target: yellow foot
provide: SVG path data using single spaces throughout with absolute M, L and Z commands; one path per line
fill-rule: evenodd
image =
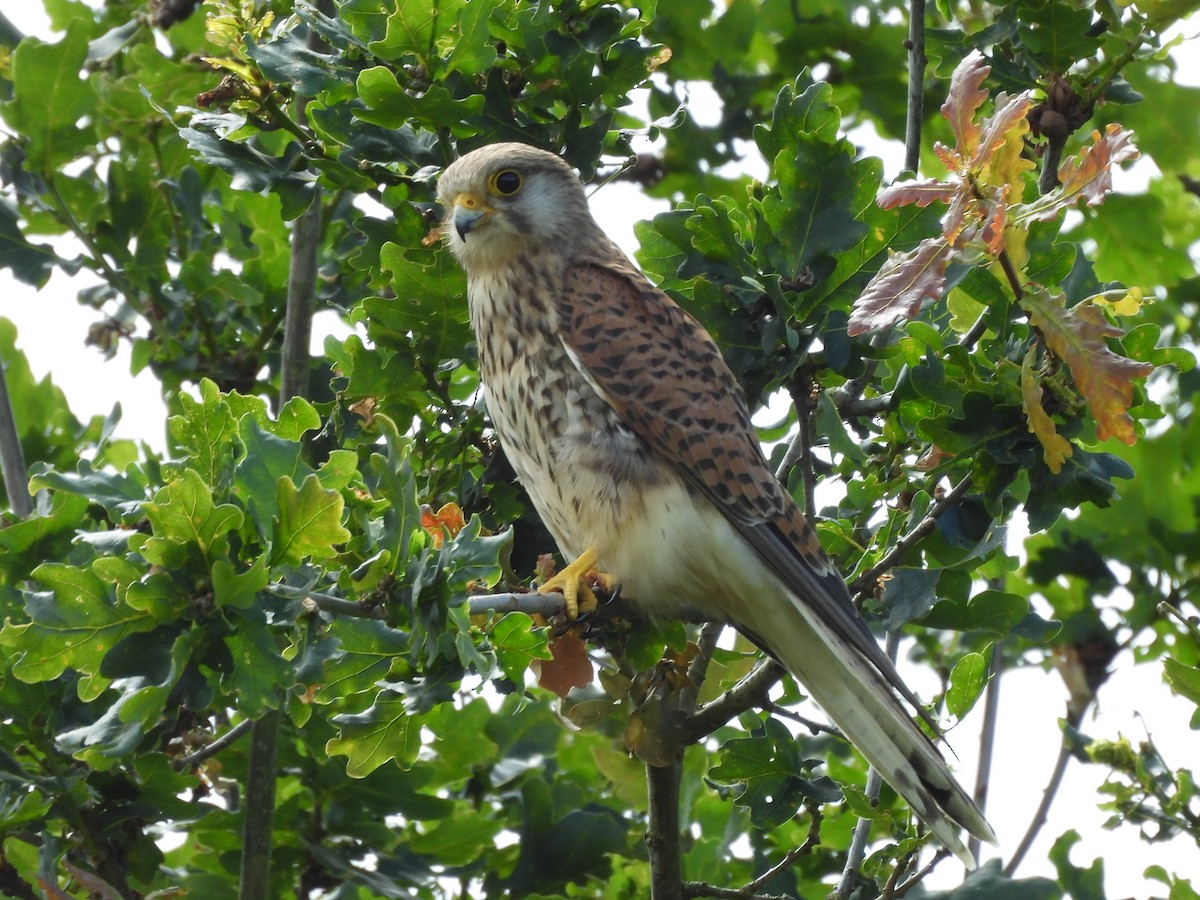
M 597 561 L 597 554 L 590 548 L 544 583 L 538 586 L 538 592 L 543 593 L 561 591 L 564 597 L 567 619 L 573 621 L 581 615 L 594 612 L 598 605 L 597 598 L 588 583 L 588 576 Z

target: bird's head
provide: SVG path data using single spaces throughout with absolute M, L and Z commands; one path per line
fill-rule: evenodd
M 468 273 L 480 273 L 510 262 L 518 254 L 528 253 L 552 243 L 560 253 L 563 246 L 577 245 L 598 229 L 590 214 L 582 186 L 571 168 L 558 156 L 524 144 L 500 143 L 474 150 L 453 163 L 440 177 L 437 196 L 445 212 L 445 236 L 452 250 Z

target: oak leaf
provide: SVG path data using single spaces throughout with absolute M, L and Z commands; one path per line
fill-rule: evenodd
M 1034 372 L 1036 350 L 1031 346 L 1024 359 L 1021 374 L 1021 388 L 1023 405 L 1028 422 L 1029 431 L 1037 437 L 1043 448 L 1043 458 L 1049 470 L 1056 475 L 1060 472 L 1066 459 L 1073 454 L 1073 446 L 1057 432 L 1053 419 L 1047 414 L 1042 404 L 1043 389 L 1038 382 Z
M 916 314 L 925 298 L 939 299 L 945 287 L 946 269 L 956 252 L 942 237 L 924 239 L 914 250 L 894 255 L 887 260 L 856 302 L 848 323 L 848 334 L 854 336 L 889 326 Z
M 1123 337 L 1124 332 L 1109 321 L 1102 309 L 1093 304 L 1083 302 L 1067 309 L 1061 295 L 1051 296 L 1044 289 L 1027 291 L 1022 301 L 1032 323 L 1042 334 L 1049 349 L 1068 365 L 1075 383 L 1096 422 L 1098 439 L 1115 437 L 1131 445 L 1136 439 L 1136 431 L 1128 410 L 1133 401 L 1134 379 L 1147 377 L 1153 369 L 1153 365 L 1128 359 L 1110 350 L 1106 339 Z

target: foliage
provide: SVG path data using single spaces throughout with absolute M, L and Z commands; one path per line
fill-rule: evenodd
M 905 8 L 894 3 L 793 5 L 782 0 L 668 3 L 344 0 L 335 5 L 213 0 L 193 12 L 187 3 L 47 1 L 54 41 L 28 37 L 0 51 L 0 268 L 38 288 L 56 271 L 94 275 L 78 299 L 97 311 L 96 351 L 131 343 L 135 370 L 152 369 L 172 407 L 166 455 L 112 437 L 113 419 L 78 422 L 58 389 L 32 380 L 12 328 L 0 320 L 0 351 L 37 509 L 0 527 L 0 702 L 0 893 L 17 897 L 233 895 L 250 751 L 238 728 L 281 709 L 272 846 L 274 894 L 347 898 L 416 896 L 639 897 L 648 895 L 646 787 L 642 759 L 683 758 L 680 807 L 687 878 L 733 889 L 800 853 L 756 888 L 773 895 L 824 897 L 844 868 L 856 816 L 870 820 L 873 851 L 857 873 L 857 896 L 875 896 L 910 879 L 923 838 L 893 793 L 868 801 L 864 764 L 839 738 L 797 730 L 747 675 L 756 655 L 678 626 L 601 620 L 585 635 L 523 612 L 472 612 L 470 596 L 527 584 L 551 546 L 486 429 L 459 271 L 436 239 L 435 176 L 457 154 L 495 140 L 522 140 L 559 151 L 585 178 L 632 177 L 675 207 L 638 227 L 640 265 L 712 330 L 756 408 L 780 394 L 793 400 L 786 418 L 763 430 L 796 495 L 811 504 L 818 474 L 842 486 L 817 520 L 821 536 L 881 628 L 903 629 L 944 686 L 936 700 L 956 720 L 980 699 L 990 665 L 1061 664 L 1090 703 L 1118 647 L 1163 668 L 1172 689 L 1197 699 L 1198 644 L 1158 607 L 1192 608 L 1200 562 L 1193 406 L 1197 281 L 1188 251 L 1197 237 L 1195 134 L 1195 90 L 1174 84 L 1160 35 L 1192 5 L 1139 3 L 1090 9 L 1057 0 L 937 4 L 923 118 L 928 171 L 884 187 L 881 161 L 861 155 L 845 131 L 867 125 L 892 138 L 905 133 Z M 1077 739 L 1083 756 L 1114 771 L 1101 803 L 1146 835 L 1196 831 L 1192 773 L 1116 736 Z M 357 327 L 310 362 L 306 397 L 268 405 L 278 393 L 295 219 L 319 203 L 318 305 Z M 1102 896 L 1103 866 L 1074 867 L 1066 834 L 1051 853 L 1058 884 L 985 867 L 945 897 Z M 1143 193 L 1111 194 L 1113 169 L 1134 156 L 1131 134 L 1163 173 Z M 1030 522 L 1029 567 L 1019 574 L 1005 531 L 1021 509 Z M 718 121 L 679 114 L 688 91 L 715 93 Z M 1178 874 L 1152 871 L 1174 898 L 1195 894 Z M 619 169 L 648 137 L 656 163 Z M 714 721 L 727 697 L 747 702 Z

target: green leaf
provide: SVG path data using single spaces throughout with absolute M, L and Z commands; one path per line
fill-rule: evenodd
M 1186 665 L 1170 657 L 1166 657 L 1163 661 L 1165 679 L 1173 691 L 1200 706 L 1200 668 Z
M 186 547 L 196 546 L 207 561 L 224 555 L 229 532 L 240 527 L 245 518 L 241 510 L 230 504 L 215 505 L 209 487 L 195 469 L 184 469 L 179 477 L 157 492 L 153 501 L 143 504 L 143 509 L 152 526 L 153 535 L 142 544 L 141 551 L 151 562 L 169 568 L 180 565 L 186 558 Z
M 965 655 L 956 662 L 950 674 L 949 684 L 946 694 L 947 710 L 958 719 L 963 718 L 980 697 L 987 682 L 987 652 L 981 653 L 972 652 Z
M 335 546 L 346 543 L 353 536 L 341 523 L 344 505 L 343 497 L 339 492 L 323 488 L 316 474 L 309 474 L 298 489 L 289 476 L 279 478 L 276 495 L 279 509 L 279 515 L 273 537 L 272 564 L 283 562 L 297 564 L 306 558 L 323 559 L 335 556 L 338 552 Z
M 518 686 L 524 686 L 524 675 L 532 659 L 550 659 L 552 655 L 549 649 L 546 628 L 536 628 L 528 615 L 518 612 L 510 612 L 499 619 L 491 626 L 490 639 L 500 668 L 511 683 Z
M 316 696 L 317 702 L 327 703 L 368 690 L 386 679 L 403 657 L 411 642 L 411 636 L 378 620 L 366 619 L 338 618 L 330 625 L 329 633 L 339 644 L 338 652 L 326 663 L 324 684 Z
M 239 711 L 248 718 L 257 719 L 270 710 L 278 708 L 283 700 L 282 691 L 291 688 L 295 683 L 295 672 L 290 663 L 282 657 L 275 635 L 262 617 L 261 611 L 245 617 L 235 631 L 223 638 L 231 658 L 229 668 L 221 676 L 221 686 L 231 698 L 235 698 Z
M 1006 635 L 1024 619 L 1029 610 L 1029 603 L 1026 598 L 1015 594 L 992 590 L 984 590 L 964 603 L 949 599 L 939 601 L 920 622 L 925 627 L 962 631 L 985 630 L 1001 636 Z
M 416 760 L 421 744 L 421 718 L 407 713 L 403 699 L 389 691 L 381 691 L 370 708 L 359 714 L 343 714 L 333 717 L 332 722 L 339 727 L 339 737 L 330 739 L 326 744 L 326 753 L 332 756 L 348 756 L 346 772 L 353 778 L 363 778 L 385 763 L 394 759 L 401 769 L 409 769 Z
M 12 675 L 23 682 L 31 683 L 55 679 L 69 668 L 89 676 L 98 676 L 105 656 L 119 641 L 133 633 L 150 630 L 156 623 L 152 617 L 114 602 L 106 585 L 89 570 L 60 563 L 43 563 L 31 575 L 51 588 L 50 592 L 26 594 L 26 609 L 31 621 L 24 624 L 6 623 L 0 634 L 0 644 L 13 652 Z
M 1050 850 L 1049 857 L 1057 872 L 1060 885 L 1068 892 L 1072 900 L 1107 900 L 1104 888 L 1103 858 L 1096 858 L 1088 869 L 1081 869 L 1072 864 L 1069 858 L 1071 848 L 1081 840 L 1079 834 L 1073 829 L 1061 835 Z
M 428 833 L 411 835 L 406 842 L 413 852 L 430 856 L 447 865 L 464 865 L 478 858 L 485 849 L 491 847 L 496 836 L 505 826 L 504 822 L 485 817 L 473 809 L 458 806 L 449 817 L 440 821 Z
M 0 108 L 5 119 L 14 130 L 26 136 L 26 168 L 50 177 L 63 164 L 73 159 L 92 139 L 92 126 L 79 121 L 94 104 L 95 98 L 88 81 L 81 78 L 88 47 L 87 26 L 82 22 L 72 22 L 62 40 L 55 44 L 47 44 L 35 38 L 23 40 L 12 54 L 13 101 Z
M 177 396 L 182 413 L 168 420 L 169 432 L 179 450 L 191 460 L 191 464 L 206 484 L 217 485 L 224 478 L 233 461 L 234 441 L 237 425 L 227 403 L 214 382 L 208 379 L 201 379 L 199 386 L 200 400 L 183 391 Z
M 468 123 L 483 110 L 485 99 L 483 95 L 474 94 L 462 99 L 455 98 L 446 88 L 436 84 L 431 86 L 419 97 L 412 96 L 401 87 L 391 69 L 380 66 L 367 69 L 360 73 L 357 84 L 359 95 L 366 105 L 367 109 L 356 109 L 356 115 L 364 121 L 390 128 L 398 128 L 415 121 L 422 121 L 433 127 L 446 127 L 459 134 L 468 130 Z

